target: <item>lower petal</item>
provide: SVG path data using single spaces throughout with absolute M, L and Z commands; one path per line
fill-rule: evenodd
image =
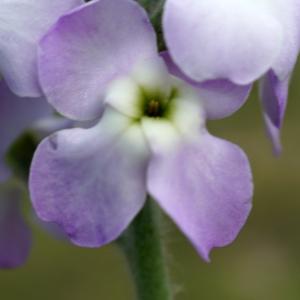
M 187 143 L 183 144 L 171 153 L 157 153 L 151 161 L 148 176 L 148 187 L 151 194 L 191 241 L 204 259 L 208 261 L 210 250 L 215 247 L 221 247 L 227 245 L 233 241 L 244 224 L 251 209 L 251 201 L 253 189 L 251 173 L 248 161 L 243 151 L 233 144 L 204 133 L 199 142 Z
M 42 220 L 54 222 L 60 225 L 74 243 L 81 246 L 94 247 L 103 245 L 117 238 L 123 231 L 143 206 L 146 197 L 145 182 L 145 176 L 148 159 L 149 151 L 141 131 L 137 126 L 131 124 L 127 118 L 112 110 L 105 114 L 101 122 L 95 127 L 88 129 L 73 129 L 61 131 L 45 139 L 39 146 L 33 160 L 30 177 L 30 184 L 31 198 L 37 214 Z

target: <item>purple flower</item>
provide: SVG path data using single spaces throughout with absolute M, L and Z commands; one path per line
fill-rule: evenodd
M 88 129 L 72 129 L 60 131 L 47 138 L 39 145 L 32 163 L 30 178 L 31 199 L 39 217 L 44 220 L 58 223 L 76 245 L 91 247 L 101 246 L 119 237 L 145 203 L 147 192 L 151 195 L 191 241 L 204 259 L 208 260 L 210 250 L 214 247 L 221 247 L 232 242 L 244 224 L 251 208 L 252 188 L 251 172 L 247 158 L 239 147 L 209 134 L 205 127 L 205 116 L 217 117 L 228 115 L 247 98 L 250 86 L 236 86 L 226 81 L 216 81 L 203 84 L 184 80 L 184 75 L 172 62 L 168 54 L 157 55 L 156 37 L 145 12 L 136 2 L 129 0 L 100 0 L 88 3 L 63 16 L 41 41 L 39 52 L 39 70 L 41 85 L 50 103 L 61 113 L 76 120 L 102 119 L 96 125 Z M 218 107 L 217 99 L 224 100 Z
M 11 143 L 26 129 L 33 125 L 35 121 L 46 116 L 49 116 L 52 110 L 46 103 L 44 99 L 36 98 L 26 98 L 22 99 L 11 92 L 3 80 L 0 80 L 0 110 L 1 114 L 0 123 L 0 135 L 1 139 L 0 148 L 0 268 L 13 268 L 22 265 L 25 261 L 29 253 L 31 242 L 31 233 L 23 218 L 20 208 L 22 193 L 18 188 L 7 183 L 11 175 L 10 169 L 5 162 L 5 155 Z
M 263 0 L 259 1 L 247 0 L 166 0 L 163 22 L 166 41 L 172 57 L 184 73 L 195 80 L 203 80 L 221 78 L 225 78 L 237 84 L 248 84 L 260 78 L 260 85 L 262 105 L 264 110 L 264 117 L 270 137 L 273 142 L 275 153 L 280 153 L 281 149 L 280 138 L 280 130 L 283 120 L 287 101 L 289 80 L 299 52 L 300 40 L 300 0 Z
M 78 0 L 66 0 L 62 1 L 54 0 L 41 0 L 37 1 L 29 0 L 0 0 L 0 76 L 5 79 L 0 81 L 0 136 L 1 140 L 0 149 L 0 268 L 6 268 L 15 267 L 23 264 L 28 255 L 31 242 L 31 235 L 20 211 L 21 192 L 16 188 L 9 185 L 8 180 L 11 176 L 11 172 L 5 162 L 5 155 L 12 142 L 27 129 L 30 129 L 43 119 L 48 118 L 52 115 L 53 111 L 43 97 L 38 81 L 37 68 L 37 48 L 39 40 L 57 19 L 64 13 L 82 2 Z M 55 128 L 61 128 L 67 121 L 55 120 Z M 47 124 L 46 129 L 48 133 L 54 126 Z
M 0 148 L 0 268 L 14 268 L 24 264 L 29 254 L 31 246 L 31 232 L 24 219 L 21 209 L 22 198 L 23 194 L 22 189 L 16 185 L 11 183 L 12 174 L 10 168 L 6 164 L 5 157 L 9 147 L 25 130 L 33 130 L 38 133 L 53 132 L 53 129 L 62 128 L 66 126 L 66 120 L 58 118 L 50 117 L 54 112 L 43 98 L 20 98 L 11 92 L 3 80 L 0 80 L 0 110 L 1 114 L 0 123 L 0 135 L 1 139 Z M 52 121 L 49 127 L 49 120 Z M 47 119 L 47 124 L 44 123 Z

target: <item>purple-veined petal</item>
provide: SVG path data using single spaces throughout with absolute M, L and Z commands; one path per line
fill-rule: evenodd
M 117 76 L 127 74 L 138 61 L 157 55 L 155 35 L 145 12 L 138 4 L 130 0 L 101 0 L 88 3 L 61 18 L 56 25 L 45 37 L 40 43 L 39 66 L 42 87 L 50 102 L 60 112 L 66 116 L 78 120 L 89 120 L 99 117 L 103 109 L 103 95 L 108 84 Z
M 173 151 L 157 153 L 150 162 L 148 177 L 148 191 L 191 241 L 205 260 L 209 260 L 209 253 L 212 248 L 225 246 L 233 241 L 244 224 L 251 209 L 252 185 L 251 173 L 248 161 L 243 151 L 235 145 L 223 140 L 214 137 L 207 133 L 202 133 L 199 137 L 199 141 L 184 143 Z
M 38 43 L 41 38 L 46 32 L 57 20 L 60 16 L 72 8 L 83 3 L 81 0 L 23 0 L 0 0 L 0 71 L 7 83 L 14 92 L 20 96 L 27 97 L 36 97 L 41 96 L 41 90 L 38 82 L 37 69 L 37 49 Z
M 268 135 L 270 139 L 273 144 L 273 150 L 276 155 L 280 155 L 282 148 L 280 137 L 280 132 L 282 125 L 287 104 L 288 94 L 289 81 L 290 77 L 284 80 L 279 80 L 279 79 L 272 70 L 264 76 L 260 82 L 260 93 L 263 110 L 263 114 L 265 122 Z
M 171 74 L 183 80 L 188 83 L 198 92 L 199 98 L 203 104 L 207 119 L 218 119 L 226 117 L 232 114 L 238 110 L 246 101 L 252 88 L 252 84 L 246 85 L 237 85 L 227 80 L 213 80 L 202 82 L 197 82 L 191 79 L 184 74 L 176 65 L 173 61 L 168 52 L 162 52 L 160 55 L 162 56 Z
M 247 84 L 252 82 L 268 71 L 279 56 L 284 46 L 285 35 L 285 29 L 278 14 L 283 3 L 289 6 L 293 0 L 287 1 L 280 0 L 276 1 L 266 0 L 258 1 L 246 0 L 242 1 L 238 0 L 167 0 L 165 10 L 163 23 L 166 40 L 170 53 L 178 66 L 190 77 L 198 81 L 220 78 L 225 78 L 237 84 Z
M 53 112 L 46 100 L 42 98 L 21 98 L 12 93 L 3 80 L 1 80 L 0 83 L 0 182 L 5 180 L 9 175 L 9 171 L 5 165 L 4 157 L 11 143 L 25 130 L 32 126 L 35 121 L 50 116 Z
M 31 231 L 25 222 L 21 213 L 21 202 L 22 194 L 19 188 L 7 186 L 2 184 L 0 187 L 0 268 L 14 268 L 23 264 L 28 257 L 31 245 Z
M 128 225 L 144 204 L 146 196 L 146 188 L 145 184 L 146 168 L 148 162 L 149 150 L 142 133 L 138 126 L 131 123 L 130 119 L 112 110 L 105 112 L 101 122 L 96 126 L 89 129 L 71 129 L 58 132 L 44 140 L 39 146 L 34 156 L 31 169 L 30 180 L 31 199 L 38 215 L 42 220 L 54 222 L 60 225 L 74 243 L 81 246 L 92 247 L 100 246 L 116 239 Z

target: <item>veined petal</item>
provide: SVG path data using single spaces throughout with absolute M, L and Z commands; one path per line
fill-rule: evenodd
M 37 97 L 41 95 L 41 90 L 38 82 L 37 69 L 37 49 L 38 43 L 41 38 L 46 32 L 57 20 L 60 16 L 69 10 L 83 3 L 81 0 L 37 0 L 0 0 L 0 72 L 5 79 L 7 83 L 14 92 L 20 96 L 27 97 Z
M 202 133 L 199 141 L 187 142 L 168 152 L 157 152 L 150 162 L 148 174 L 148 191 L 191 241 L 205 260 L 209 260 L 209 252 L 214 247 L 221 247 L 227 245 L 233 241 L 244 224 L 251 209 L 252 186 L 251 173 L 248 161 L 243 151 L 235 145 L 212 136 L 207 133 Z
M 289 77 L 284 80 L 280 80 L 272 70 L 264 76 L 260 82 L 260 92 L 262 105 L 264 113 L 264 118 L 268 135 L 271 140 L 273 144 L 273 150 L 276 155 L 280 154 L 282 149 L 280 138 L 280 132 L 282 125 L 284 117 L 287 104 L 288 94 L 289 81 Z
M 20 203 L 22 195 L 21 191 L 15 187 L 6 186 L 1 184 L 0 189 L 0 268 L 12 268 L 17 267 L 23 264 L 27 258 L 29 254 L 31 243 L 31 232 L 24 220 L 20 210 Z
M 107 110 L 104 115 L 101 122 L 96 126 L 89 129 L 73 129 L 61 131 L 45 139 L 38 148 L 33 160 L 30 177 L 30 184 L 31 198 L 37 214 L 42 220 L 54 222 L 60 225 L 74 243 L 81 246 L 94 247 L 103 245 L 117 238 L 139 211 L 145 202 L 146 194 L 145 174 L 148 161 L 149 151 L 141 130 L 138 125 L 132 124 L 130 119 L 113 110 Z
M 174 62 L 168 52 L 162 52 L 160 55 L 162 56 L 171 74 L 183 80 L 189 84 L 194 88 L 198 95 L 199 99 L 202 103 L 208 119 L 218 119 L 223 118 L 229 116 L 238 110 L 246 101 L 252 88 L 252 84 L 244 85 L 237 85 L 227 80 L 213 80 L 202 82 L 197 82 L 191 79 L 182 72 L 179 68 Z
M 282 51 L 285 30 L 280 18 L 274 12 L 273 6 L 278 7 L 278 3 L 283 4 L 283 0 L 272 1 L 268 0 L 255 1 L 249 0 L 242 1 L 238 0 L 167 0 L 163 21 L 165 36 L 169 51 L 177 65 L 190 77 L 197 81 L 221 78 L 225 78 L 237 84 L 247 84 L 252 82 L 269 70 Z
M 157 55 L 155 36 L 153 29 L 144 10 L 136 2 L 129 0 L 98 0 L 86 4 L 61 18 L 40 43 L 39 67 L 42 87 L 50 102 L 60 112 L 66 116 L 78 120 L 87 120 L 99 117 L 103 109 L 103 96 L 109 83 L 118 76 L 126 74 L 131 70 L 136 63 L 144 59 Z
M 10 145 L 22 132 L 32 126 L 35 121 L 51 115 L 53 111 L 44 98 L 21 98 L 12 93 L 3 80 L 1 80 L 0 83 L 0 182 L 8 178 L 9 172 L 4 163 L 4 156 Z

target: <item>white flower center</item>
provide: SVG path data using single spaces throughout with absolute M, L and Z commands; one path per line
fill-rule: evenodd
M 131 119 L 135 124 L 138 123 L 152 148 L 159 147 L 172 147 L 174 142 L 178 142 L 183 138 L 192 138 L 199 137 L 199 132 L 204 126 L 205 120 L 200 101 L 197 96 L 194 90 L 184 82 L 170 75 L 162 59 L 156 59 L 154 60 L 149 60 L 138 65 L 129 76 L 116 79 L 111 85 L 107 91 L 106 98 L 106 102 L 121 114 L 126 116 Z

